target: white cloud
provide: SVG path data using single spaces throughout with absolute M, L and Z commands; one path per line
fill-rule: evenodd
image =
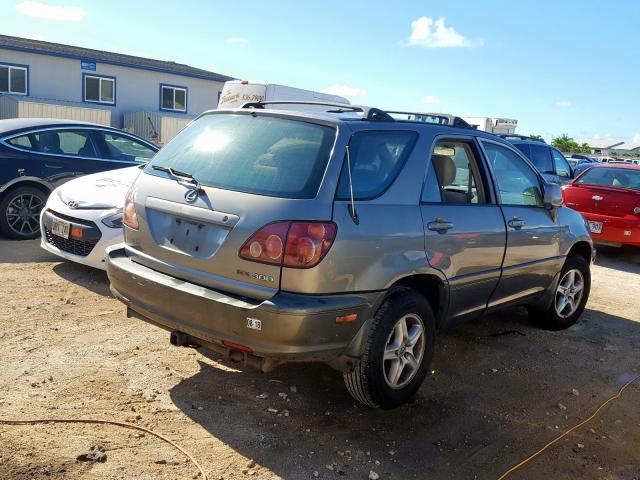
M 572 102 L 568 100 L 560 100 L 555 102 L 555 106 L 559 108 L 569 108 L 572 106 Z
M 424 98 L 423 96 L 422 102 L 425 104 L 432 105 L 436 105 L 441 103 L 441 99 L 437 97 L 433 96 L 425 96 Z
M 248 43 L 249 41 L 247 38 L 243 37 L 231 37 L 226 40 L 226 43 L 231 44 L 243 45 Z
M 473 41 L 465 37 L 459 33 L 452 27 L 446 27 L 444 17 L 436 20 L 426 16 L 422 16 L 411 23 L 411 34 L 407 40 L 401 43 L 405 46 L 419 46 L 425 48 L 465 47 L 478 47 L 483 45 L 482 40 Z
M 44 37 L 42 35 L 38 34 L 26 34 L 28 35 L 24 35 L 23 38 L 40 41 L 44 40 Z
M 52 5 L 35 1 L 24 1 L 16 5 L 16 10 L 23 15 L 33 17 L 57 21 L 81 21 L 86 14 L 85 10 L 79 7 L 72 6 Z
M 640 133 L 638 133 L 634 135 L 633 139 L 633 143 L 640 143 Z
M 325 88 L 321 90 L 323 93 L 341 96 L 348 97 L 361 97 L 367 95 L 367 91 L 363 89 L 342 84 L 337 84 Z

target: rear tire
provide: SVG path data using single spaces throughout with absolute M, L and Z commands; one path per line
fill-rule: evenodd
M 415 393 L 422 383 L 429 369 L 433 357 L 435 336 L 435 320 L 431 307 L 425 298 L 413 290 L 403 289 L 391 293 L 385 300 L 372 319 L 366 340 L 363 355 L 352 371 L 344 374 L 345 385 L 354 399 L 368 407 L 387 409 L 395 408 L 407 402 Z
M 0 202 L 0 231 L 6 236 L 13 239 L 23 240 L 37 238 L 40 234 L 40 225 L 39 220 L 40 212 L 44 207 L 47 199 L 47 195 L 37 188 L 24 186 L 26 187 L 20 187 L 5 193 Z
M 549 330 L 561 330 L 569 328 L 576 322 L 583 312 L 589 297 L 591 281 L 589 263 L 581 256 L 574 255 L 567 258 L 560 274 L 560 280 L 557 285 L 553 300 L 547 310 L 540 310 L 533 308 L 529 308 L 529 314 L 540 327 Z

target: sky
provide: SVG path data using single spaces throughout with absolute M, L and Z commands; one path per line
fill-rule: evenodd
M 242 79 L 282 84 L 344 95 L 354 102 L 388 109 L 452 113 L 461 116 L 492 116 L 518 119 L 518 134 L 542 134 L 547 140 L 565 133 L 576 139 L 609 138 L 640 142 L 640 34 L 640 4 L 637 0 L 601 1 L 576 0 L 446 1 L 414 0 L 376 1 L 298 1 L 136 0 L 85 1 L 81 0 L 43 1 L 0 0 L 0 33 L 183 63 Z

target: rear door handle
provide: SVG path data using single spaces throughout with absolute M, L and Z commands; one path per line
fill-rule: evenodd
M 524 227 L 525 226 L 525 222 L 518 217 L 513 217 L 512 219 L 508 221 L 508 226 L 515 229 Z
M 427 228 L 432 231 L 445 232 L 454 227 L 454 223 L 448 222 L 444 217 L 438 217 L 435 222 L 428 223 Z

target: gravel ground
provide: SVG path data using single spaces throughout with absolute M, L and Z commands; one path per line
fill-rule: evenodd
M 110 296 L 105 273 L 58 260 L 40 250 L 37 242 L 0 241 L 0 419 L 61 418 L 95 418 L 126 421 L 149 427 L 184 446 L 202 464 L 210 479 L 287 479 L 332 478 L 367 479 L 373 470 L 383 479 L 493 479 L 563 431 L 582 420 L 640 370 L 640 252 L 602 250 L 593 271 L 592 295 L 581 321 L 566 332 L 547 332 L 535 329 L 522 309 L 514 309 L 439 335 L 432 373 L 411 404 L 391 412 L 374 411 L 354 405 L 343 386 L 341 376 L 325 366 L 289 365 L 266 374 L 241 369 L 209 351 L 170 347 L 167 333 L 138 320 L 125 318 L 124 307 Z M 46 424 L 37 426 L 0 426 L 0 479 L 198 479 L 196 469 L 178 452 L 151 436 L 112 426 Z M 640 385 L 633 385 L 591 423 L 579 429 L 517 472 L 510 478 L 640 479 Z M 99 445 L 106 453 L 106 462 L 75 460 Z

